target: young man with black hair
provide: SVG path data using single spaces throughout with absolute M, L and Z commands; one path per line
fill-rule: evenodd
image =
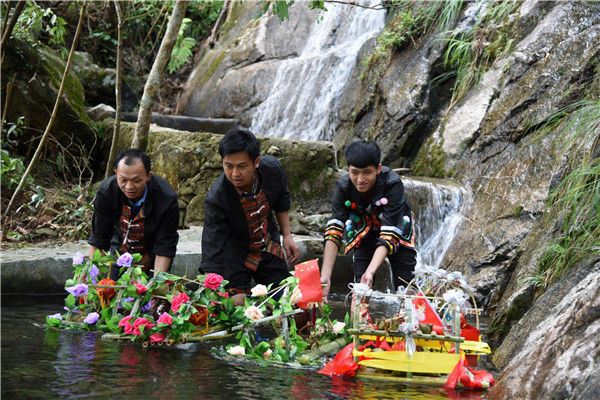
M 217 179 L 209 191 L 205 200 L 205 214 L 202 241 L 202 260 L 200 271 L 206 273 L 211 272 L 220 274 L 230 283 L 226 286 L 238 304 L 243 304 L 244 298 L 250 291 L 252 278 L 259 284 L 277 284 L 290 275 L 282 252 L 285 251 L 289 263 L 294 263 L 298 258 L 298 248 L 291 235 L 289 219 L 290 199 L 286 177 L 283 168 L 277 159 L 268 155 L 260 156 L 260 144 L 252 132 L 244 129 L 233 129 L 225 135 L 219 144 L 219 153 L 222 158 L 223 172 Z M 274 211 L 279 226 L 275 224 Z M 280 239 L 279 231 L 281 231 L 282 243 Z
M 114 167 L 115 174 L 102 182 L 94 200 L 94 211 L 92 223 L 92 231 L 88 241 L 90 245 L 89 253 L 90 259 L 97 249 L 105 251 L 117 251 L 121 254 L 127 252 L 131 254 L 140 253 L 143 257 L 140 263 L 145 271 L 151 275 L 150 270 L 159 271 L 169 271 L 178 241 L 179 210 L 177 194 L 166 180 L 152 173 L 150 159 L 145 152 L 135 149 L 127 149 L 116 156 Z M 115 265 L 110 270 L 111 279 L 118 280 L 120 267 Z
M 395 288 L 411 280 L 416 262 L 416 253 L 414 246 L 413 216 L 406 201 L 404 187 L 399 175 L 388 167 L 382 166 L 380 162 L 381 152 L 376 143 L 359 140 L 348 145 L 345 153 L 349 174 L 343 176 L 337 181 L 332 200 L 332 218 L 328 221 L 325 233 L 325 247 L 322 264 L 321 279 L 325 302 L 330 288 L 330 279 L 339 248 L 343 246 L 344 237 L 346 238 L 345 253 L 354 250 L 354 280 L 372 286 L 374 274 L 386 258 L 390 261 Z

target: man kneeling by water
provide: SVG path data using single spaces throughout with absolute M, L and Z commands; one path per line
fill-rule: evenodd
M 321 275 L 321 281 L 323 285 L 323 297 L 326 302 L 330 287 L 330 279 L 339 248 L 343 247 L 344 235 L 346 239 L 345 252 L 353 251 L 354 271 L 354 281 L 372 286 L 375 273 L 387 257 L 391 265 L 395 288 L 401 285 L 405 285 L 412 279 L 416 258 L 414 231 L 412 214 L 405 197 L 404 187 L 400 177 L 397 173 L 380 163 L 381 152 L 376 143 L 359 140 L 348 145 L 345 153 L 349 173 L 338 180 L 332 199 L 332 216 L 327 225 L 325 233 L 325 245 Z
M 88 241 L 90 245 L 89 253 L 90 259 L 97 249 L 105 251 L 134 254 L 139 252 L 143 256 L 140 263 L 147 274 L 152 275 L 151 271 L 168 271 L 175 255 L 178 238 L 179 211 L 177 195 L 167 181 L 151 172 L 151 161 L 147 154 L 137 149 L 128 149 L 117 155 L 114 166 L 115 175 L 108 178 L 101 184 L 95 198 L 92 231 Z M 110 278 L 116 281 L 119 277 L 119 266 L 113 265 L 110 272 Z
M 206 273 L 210 272 L 219 274 L 229 281 L 227 288 L 239 305 L 243 304 L 245 296 L 250 293 L 252 279 L 259 284 L 277 284 L 290 275 L 283 254 L 285 250 L 289 263 L 294 263 L 298 258 L 298 248 L 291 235 L 289 218 L 290 200 L 286 177 L 282 166 L 276 158 L 268 155 L 260 157 L 260 144 L 252 132 L 242 129 L 234 129 L 226 134 L 219 144 L 219 152 L 222 158 L 224 172 L 216 180 L 206 197 L 204 226 L 202 237 L 202 261 L 200 271 Z M 277 227 L 273 214 L 273 210 L 277 219 Z M 283 243 L 279 242 L 282 231 Z

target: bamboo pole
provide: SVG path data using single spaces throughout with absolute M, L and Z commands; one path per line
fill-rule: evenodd
M 335 340 L 328 343 L 324 344 L 313 350 L 304 355 L 309 358 L 311 362 L 312 361 L 321 357 L 327 354 L 330 354 L 338 351 L 349 343 L 348 337 L 340 337 Z
M 16 73 L 10 81 L 7 84 L 5 102 L 4 109 L 2 113 L 2 118 L 0 121 L 0 132 L 1 132 L 6 118 L 8 106 L 14 82 L 16 78 Z
M 418 333 L 412 333 L 411 336 L 416 339 L 421 339 L 439 341 L 446 341 L 450 342 L 461 343 L 465 341 L 465 339 L 461 337 L 454 336 L 448 335 L 426 334 Z M 407 337 L 403 332 L 388 332 L 380 330 L 354 329 L 348 329 L 348 333 L 352 335 L 369 335 L 389 337 Z

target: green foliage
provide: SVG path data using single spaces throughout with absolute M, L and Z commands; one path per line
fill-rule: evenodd
M 253 17 L 255 19 L 259 18 L 269 10 L 269 8 L 272 8 L 273 14 L 278 16 L 281 22 L 287 19 L 289 20 L 289 7 L 294 4 L 294 0 L 286 1 L 274 1 L 264 0 L 258 2 L 259 8 L 256 13 Z M 311 2 L 311 8 L 321 8 L 317 6 L 319 2 Z
M 571 267 L 584 260 L 600 256 L 600 158 L 593 154 L 600 146 L 598 139 L 600 135 L 600 101 L 577 103 L 579 108 L 563 119 L 556 128 L 557 140 L 570 154 L 571 171 L 550 194 L 547 200 L 547 211 L 541 229 L 548 231 L 558 230 L 556 239 L 546 245 L 540 259 L 536 273 L 526 278 L 525 281 L 543 289 L 567 272 Z M 552 126 L 556 125 L 555 119 L 551 117 Z M 543 131 L 549 130 L 544 126 Z M 590 149 L 589 143 L 593 143 Z
M 26 169 L 24 165 L 21 157 L 12 157 L 7 150 L 3 149 L 0 152 L 0 180 L 2 189 L 12 191 L 16 189 Z M 33 184 L 33 179 L 29 175 L 26 180 L 26 184 Z
M 47 42 L 51 45 L 57 47 L 64 45 L 64 38 L 66 31 L 66 23 L 64 19 L 56 15 L 51 8 L 42 8 L 41 4 L 45 4 L 40 2 L 28 1 L 16 24 L 13 33 L 14 36 L 26 41 L 30 44 L 35 46 L 39 41 Z
M 422 34 L 428 14 L 425 10 L 415 11 L 405 6 L 396 10 L 396 15 L 381 34 L 377 37 L 377 45 L 374 50 L 363 62 L 363 71 L 358 79 L 364 80 L 368 73 L 373 74 L 372 83 L 376 84 L 382 76 L 384 70 L 389 63 L 392 53 L 400 50 L 410 41 L 414 41 L 418 36 Z
M 446 161 L 446 155 L 442 147 L 442 143 L 437 143 L 433 138 L 429 138 L 420 149 L 412 169 L 413 174 L 417 176 L 426 176 L 438 178 L 447 178 L 453 176 L 454 172 L 453 170 L 448 171 L 445 167 Z
M 190 18 L 184 18 L 178 34 L 177 40 L 172 52 L 170 61 L 167 68 L 169 73 L 173 73 L 188 61 L 193 56 L 192 49 L 196 44 L 196 40 L 191 37 L 186 37 L 185 33 L 192 21 Z
M 438 82 L 454 76 L 455 81 L 452 94 L 451 106 L 455 104 L 462 99 L 468 90 L 480 82 L 482 76 L 491 66 L 495 60 L 502 57 L 511 50 L 513 43 L 511 36 L 511 27 L 500 24 L 520 5 L 516 0 L 498 2 L 494 1 L 487 1 L 485 8 L 477 20 L 469 30 L 465 31 L 450 30 L 443 33 L 440 39 L 447 43 L 442 65 L 447 71 L 434 79 Z

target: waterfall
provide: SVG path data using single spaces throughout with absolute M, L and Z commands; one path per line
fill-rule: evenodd
M 444 256 L 449 247 L 462 219 L 461 210 L 465 196 L 465 190 L 456 185 L 440 181 L 426 181 L 414 179 L 403 178 L 410 205 L 415 215 L 415 227 L 417 258 L 418 262 L 437 267 L 441 264 Z
M 327 9 L 321 21 L 315 20 L 312 24 L 306 45 L 298 57 L 281 61 L 266 100 L 256 107 L 250 130 L 261 136 L 276 137 L 311 141 L 332 139 L 334 122 L 337 116 L 337 102 L 356 62 L 357 55 L 362 45 L 369 39 L 377 35 L 384 27 L 385 10 L 373 10 L 349 5 L 327 4 Z

